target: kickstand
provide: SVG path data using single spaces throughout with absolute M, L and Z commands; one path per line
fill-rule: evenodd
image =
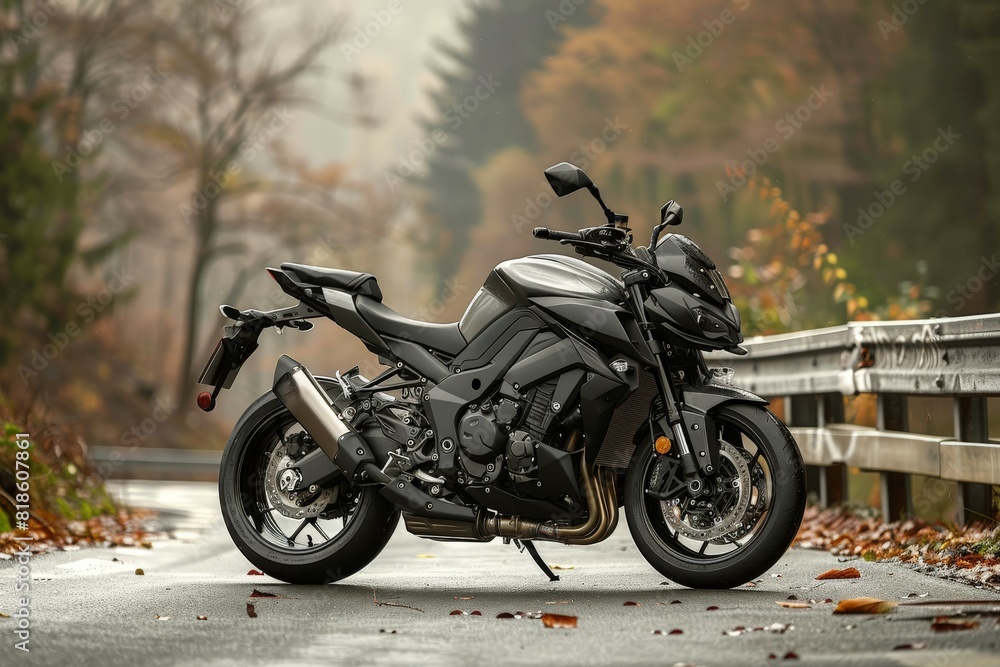
M 526 550 L 529 554 L 534 562 L 551 581 L 559 581 L 560 577 L 552 572 L 548 565 L 544 562 L 533 543 L 528 540 L 514 540 L 515 544 L 521 551 Z

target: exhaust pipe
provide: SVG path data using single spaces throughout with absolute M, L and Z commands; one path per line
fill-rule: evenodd
M 276 366 L 273 387 L 274 394 L 304 428 L 322 450 L 349 478 L 353 478 L 361 467 L 367 471 L 371 468 L 380 473 L 370 449 L 357 433 L 343 420 L 331 403 L 328 396 L 307 368 L 287 355 L 281 355 Z
M 477 532 L 484 537 L 497 536 L 518 539 L 539 539 L 562 542 L 568 544 L 592 544 L 604 540 L 616 527 L 618 519 L 618 509 L 614 473 L 606 473 L 603 478 L 597 478 L 583 458 L 581 474 L 588 507 L 588 519 L 581 524 L 567 527 L 557 526 L 513 516 L 496 515 L 488 517 L 481 517 L 477 523 Z M 571 452 L 575 449 L 579 435 L 577 430 L 570 435 L 566 450 Z

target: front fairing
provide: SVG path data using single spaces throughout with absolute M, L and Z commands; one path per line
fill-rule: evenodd
M 644 304 L 651 320 L 657 324 L 668 340 L 678 345 L 706 350 L 723 349 L 740 344 L 743 340 L 741 332 L 741 317 L 731 298 L 721 274 L 712 260 L 692 240 L 678 234 L 669 234 L 661 239 L 653 252 L 657 265 L 663 271 L 666 285 L 653 290 Z

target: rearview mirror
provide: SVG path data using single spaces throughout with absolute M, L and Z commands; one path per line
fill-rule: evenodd
M 660 209 L 660 221 L 662 225 L 669 226 L 681 225 L 683 218 L 683 209 L 676 201 L 670 200 Z
M 562 197 L 584 188 L 593 189 L 595 185 L 583 170 L 567 162 L 562 162 L 546 169 L 544 173 L 548 182 L 557 196 Z

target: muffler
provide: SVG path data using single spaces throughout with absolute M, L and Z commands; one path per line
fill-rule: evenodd
M 364 441 L 339 415 L 325 392 L 307 368 L 287 355 L 282 355 L 277 362 L 274 378 L 273 392 L 324 452 L 348 478 L 353 479 L 360 468 L 380 473 L 372 453 Z

